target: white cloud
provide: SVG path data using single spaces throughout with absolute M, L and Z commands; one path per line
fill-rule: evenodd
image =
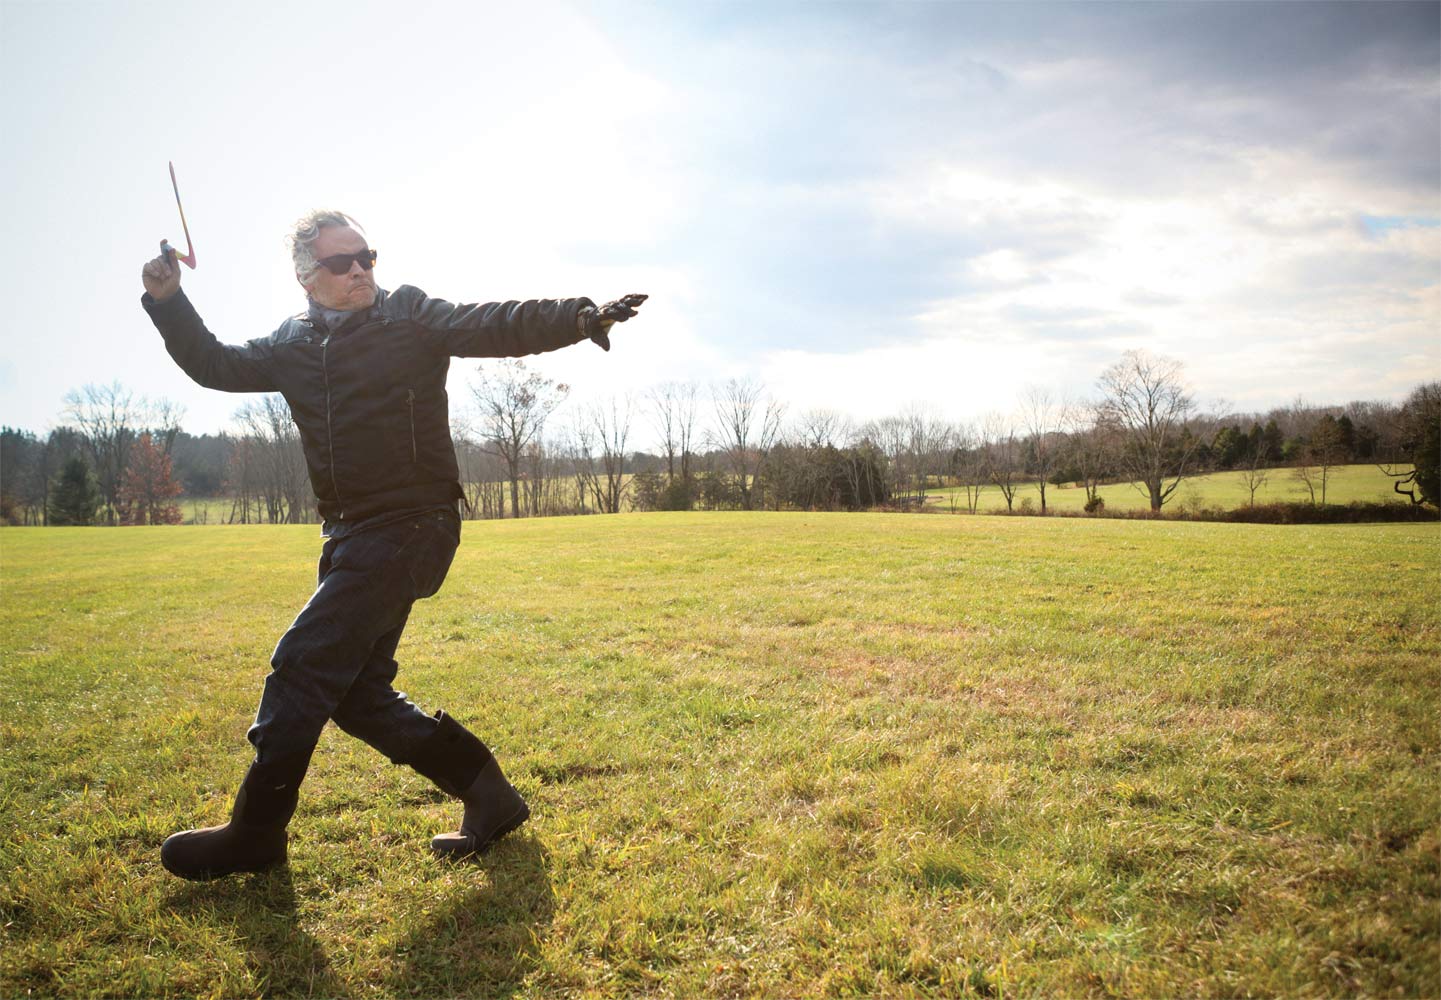
M 185 278 L 204 316 L 229 341 L 262 335 L 301 303 L 279 244 L 284 225 L 316 200 L 359 213 L 382 251 L 382 283 L 410 282 L 457 301 L 647 291 L 655 297 L 607 356 L 586 347 L 537 360 L 582 392 L 637 391 L 660 381 L 760 374 L 797 410 L 819 405 L 872 416 L 927 399 L 959 415 L 1006 407 L 1024 383 L 1082 392 L 1119 352 L 1138 345 L 1185 360 L 1201 392 L 1265 405 L 1293 398 L 1397 397 L 1441 366 L 1441 228 L 1408 223 L 1441 218 L 1434 5 L 894 5 L 525 7 L 419 3 L 405 19 L 362 0 L 351 22 L 312 10 L 187 8 L 160 23 L 128 8 L 27 7 L 8 23 L 0 82 L 31 95 L 0 110 L 22 153 L 0 165 L 17 199 L 0 259 L 13 307 L 7 420 L 37 427 L 56 417 L 65 388 L 113 379 L 191 402 L 196 430 L 219 428 L 239 400 L 194 389 L 172 368 L 135 302 L 141 256 L 175 225 L 163 160 L 175 156 L 203 267 Z M 151 69 L 177 51 L 208 70 L 191 80 L 202 115 L 122 115 L 150 100 Z M 62 243 L 100 249 L 100 266 L 82 283 L 43 252 Z M 296 59 L 309 39 L 324 37 L 341 58 Z M 335 100 L 336 62 L 354 88 Z

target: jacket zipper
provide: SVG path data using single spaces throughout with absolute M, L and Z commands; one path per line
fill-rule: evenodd
M 328 334 L 322 341 L 322 367 L 325 389 L 326 409 L 327 440 L 332 485 L 338 505 L 343 504 L 335 474 L 335 465 L 331 416 L 331 397 L 328 373 L 327 353 L 330 337 Z M 344 510 L 337 515 L 337 520 L 344 520 Z
M 407 404 L 409 412 L 410 427 L 412 450 L 412 463 L 418 463 L 418 454 L 416 438 L 415 421 L 415 393 L 413 388 L 407 390 Z

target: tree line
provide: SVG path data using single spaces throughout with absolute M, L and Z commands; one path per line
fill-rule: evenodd
M 1074 483 L 1085 490 L 1087 512 L 1102 509 L 1102 485 L 1132 482 L 1159 513 L 1189 476 L 1220 470 L 1238 470 L 1254 504 L 1256 493 L 1279 474 L 1294 477 L 1322 505 L 1335 467 L 1358 462 L 1376 463 L 1394 478 L 1399 495 L 1435 506 L 1441 491 L 1441 382 L 1422 383 L 1402 404 L 1359 400 L 1338 407 L 1297 402 L 1258 414 L 1199 408 L 1179 362 L 1134 350 L 1101 373 L 1093 399 L 1062 399 L 1043 387 L 1026 387 L 1013 411 L 951 422 L 924 405 L 864 423 L 825 409 L 789 415 L 786 406 L 752 378 L 710 384 L 667 383 L 642 394 L 567 407 L 570 389 L 513 359 L 482 363 L 452 428 L 469 517 L 492 518 L 648 510 L 735 509 L 848 510 L 921 507 L 935 489 L 949 488 L 952 508 L 975 513 L 989 490 L 1013 510 L 1021 487 L 1034 484 L 1044 514 L 1050 487 Z M 235 412 L 232 429 L 220 434 L 188 435 L 173 403 L 143 399 L 117 383 L 74 390 L 65 399 L 64 422 L 44 435 L 0 427 L 0 521 L 11 524 L 178 524 L 180 496 L 191 497 L 195 520 L 230 523 L 305 523 L 317 520 L 300 441 L 285 401 L 278 395 L 252 397 Z M 633 447 L 646 434 L 649 450 Z

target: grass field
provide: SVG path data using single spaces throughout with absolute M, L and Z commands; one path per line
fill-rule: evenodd
M 158 865 L 158 844 L 172 830 L 222 820 L 249 757 L 244 739 L 274 641 L 308 595 L 318 548 L 316 527 L 13 529 L 0 534 L 4 839 L 0 921 L 0 996 L 25 996 L 1060 996 L 1435 996 L 1441 993 L 1441 528 L 1431 525 L 1291 527 L 1189 523 L 858 515 L 681 514 L 472 523 L 442 595 L 417 607 L 401 650 L 401 684 L 427 709 L 446 708 L 490 742 L 534 810 L 533 820 L 479 863 L 448 866 L 429 857 L 426 839 L 459 816 L 424 780 L 329 728 L 302 793 L 288 870 L 195 886 L 172 878 Z

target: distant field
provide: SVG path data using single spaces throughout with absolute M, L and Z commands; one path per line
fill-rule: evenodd
M 1326 503 L 1341 504 L 1357 501 L 1374 502 L 1407 502 L 1393 491 L 1393 481 L 1373 465 L 1353 465 L 1333 468 L 1328 479 Z M 1232 509 L 1246 506 L 1250 498 L 1241 472 L 1219 472 L 1185 479 L 1165 508 L 1172 509 L 1183 503 L 1192 506 Z M 1256 503 L 1289 502 L 1309 502 L 1310 495 L 1291 469 L 1267 469 L 1268 482 L 1256 492 Z M 1100 494 L 1109 510 L 1149 510 L 1149 495 L 1130 484 L 1112 484 L 1101 487 Z M 1049 486 L 1046 497 L 1048 508 L 1063 511 L 1081 511 L 1086 500 L 1085 490 L 1078 485 L 1061 488 Z M 965 498 L 959 487 L 928 491 L 929 503 L 944 509 L 951 509 L 951 496 L 955 495 L 955 504 L 964 510 Z M 998 487 L 990 486 L 981 494 L 981 510 L 1005 509 L 1005 501 Z M 1017 509 L 1027 497 L 1037 510 L 1040 505 L 1039 491 L 1034 483 L 1026 483 L 1018 490 L 1015 501 Z
M 1328 482 L 1327 503 L 1345 504 L 1354 501 L 1383 502 L 1405 501 L 1392 488 L 1393 481 L 1373 465 L 1352 465 L 1334 469 Z M 1179 503 L 1228 509 L 1246 506 L 1250 497 L 1239 472 L 1221 472 L 1185 480 L 1166 508 L 1174 510 Z M 1268 470 L 1268 483 L 1257 492 L 1256 503 L 1307 501 L 1310 497 L 1291 469 Z M 232 501 L 227 498 L 184 498 L 180 499 L 185 523 L 224 524 L 232 509 Z M 1144 510 L 1150 508 L 1147 496 L 1129 484 L 1113 484 L 1102 487 L 1100 493 L 1110 510 Z M 1047 487 L 1047 507 L 1062 511 L 1082 511 L 1086 498 L 1082 487 Z M 928 505 L 948 511 L 953 505 L 964 510 L 965 499 L 958 487 L 928 490 Z M 998 488 L 990 486 L 982 493 L 981 510 L 1004 510 L 1006 504 Z M 1019 488 L 1015 502 L 1018 508 L 1026 497 L 1039 510 L 1039 492 L 1032 482 Z
M 446 708 L 488 740 L 534 809 L 534 820 L 480 863 L 450 867 L 428 856 L 426 839 L 459 814 L 423 780 L 330 729 L 303 790 L 287 871 L 197 886 L 161 870 L 157 845 L 173 829 L 221 821 L 249 758 L 244 737 L 275 640 L 309 594 L 318 546 L 316 526 L 4 531 L 0 643 L 8 706 L 0 715 L 0 789 L 7 819 L 0 856 L 0 996 L 1103 996 L 1436 996 L 1441 967 L 1441 525 L 1305 527 L 1087 520 L 710 513 L 472 523 L 442 595 L 418 606 L 400 650 L 400 684 L 428 709 Z
M 233 501 L 228 497 L 194 497 L 184 496 L 179 499 L 184 524 L 225 524 L 233 508 Z

